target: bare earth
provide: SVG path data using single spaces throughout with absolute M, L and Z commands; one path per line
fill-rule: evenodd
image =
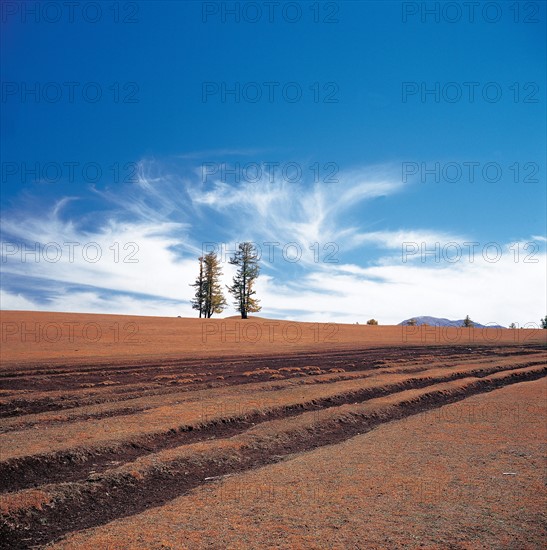
M 546 493 L 544 480 L 547 330 L 454 329 L 294 323 L 262 319 L 205 320 L 1 311 L 2 334 L 0 408 L 0 547 L 129 548 L 543 548 L 547 542 L 545 528 Z
M 368 434 L 357 436 L 343 443 L 289 456 L 280 463 L 210 483 L 161 507 L 68 537 L 54 548 L 250 548 L 486 548 L 545 548 L 546 500 L 544 471 L 547 387 L 544 380 L 519 384 L 382 426 Z
M 0 311 L 2 334 L 1 362 L 40 363 L 48 359 L 55 360 L 110 362 L 114 359 L 140 359 L 192 358 L 229 355 L 284 354 L 301 350 L 354 349 L 387 346 L 474 344 L 512 344 L 545 343 L 547 337 L 540 330 L 528 329 L 512 330 L 385 326 L 350 325 L 323 323 L 298 323 L 257 318 L 245 320 L 231 318 L 225 319 L 200 319 L 33 312 Z

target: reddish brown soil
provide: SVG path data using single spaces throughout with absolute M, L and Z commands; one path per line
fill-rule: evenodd
M 246 333 L 238 319 L 216 321 L 61 314 L 2 312 L 2 353 L 0 409 L 1 548 L 27 548 L 43 545 L 64 535 L 168 503 L 216 476 L 233 475 L 274 463 L 293 453 L 309 454 L 318 447 L 336 444 L 388 422 L 404 419 L 500 387 L 546 376 L 546 331 L 445 330 L 347 325 L 319 325 L 278 322 L 271 334 L 265 319 L 249 320 L 264 331 L 257 342 L 231 340 L 227 328 Z M 117 322 L 121 331 L 129 323 L 137 323 L 139 342 L 123 342 L 118 333 L 107 334 Z M 31 323 L 40 339 L 31 341 L 14 332 L 18 326 L 28 331 Z M 102 337 L 95 343 L 81 329 L 86 325 L 102 331 Z M 73 323 L 74 330 L 54 338 L 53 327 Z M 162 548 L 160 543 L 144 541 L 121 547 Z M 233 540 L 228 547 L 257 547 L 245 539 Z M 307 546 L 303 533 L 295 534 L 296 547 Z M 204 538 L 209 547 L 224 547 L 220 540 Z M 169 541 L 166 547 L 183 548 L 185 543 Z M 188 538 L 188 547 L 202 547 L 194 539 Z M 118 548 L 115 534 L 112 544 L 98 546 Z M 327 333 L 337 341 L 320 340 Z M 293 333 L 302 337 L 288 342 Z
M 160 360 L 184 358 L 194 360 L 198 357 L 276 355 L 303 351 L 319 352 L 323 350 L 358 349 L 377 347 L 436 345 L 497 345 L 546 343 L 547 338 L 544 331 L 537 329 L 514 330 L 352 325 L 324 323 L 296 323 L 258 318 L 245 320 L 237 319 L 195 319 L 14 311 L 0 311 L 2 334 L 1 363 L 28 365 L 55 363 L 100 363 L 108 365 L 119 360 L 138 362 L 149 359 Z
M 70 536 L 52 547 L 57 549 L 204 548 L 235 548 L 386 549 L 543 549 L 547 540 L 544 472 L 547 389 L 545 380 L 518 384 L 385 425 L 340 444 L 294 455 L 279 463 L 211 482 L 161 507 Z

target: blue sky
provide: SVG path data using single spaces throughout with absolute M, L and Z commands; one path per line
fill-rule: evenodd
M 2 308 L 194 316 L 189 303 L 198 257 L 205 243 L 215 243 L 220 252 L 246 239 L 260 244 L 264 254 L 258 289 L 264 316 L 302 320 L 362 322 L 372 317 L 387 325 L 418 314 L 462 318 L 467 314 L 484 323 L 537 323 L 546 311 L 545 73 L 546 69 L 545 3 L 526 2 L 479 3 L 472 18 L 465 3 L 425 3 L 439 15 L 422 12 L 423 2 L 284 2 L 272 6 L 255 2 L 113 2 L 70 12 L 62 1 L 33 13 L 30 3 L 11 2 L 2 12 L 2 148 Z M 234 273 L 224 264 L 225 283 Z

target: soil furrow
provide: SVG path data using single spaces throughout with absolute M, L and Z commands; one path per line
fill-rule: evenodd
M 482 378 L 468 378 L 443 384 L 426 385 L 422 391 L 410 391 L 405 395 L 379 399 L 377 406 L 359 404 L 341 407 L 320 418 L 306 415 L 307 423 L 290 425 L 283 431 L 274 430 L 283 437 L 268 437 L 267 431 L 256 430 L 254 436 L 241 439 L 243 443 L 237 450 L 219 448 L 219 452 L 204 453 L 199 460 L 172 461 L 167 468 L 152 467 L 143 475 L 132 476 L 129 471 L 114 472 L 91 481 L 65 486 L 68 490 L 63 497 L 39 509 L 28 508 L 8 516 L 1 526 L 2 548 L 27 548 L 48 543 L 69 532 L 103 524 L 117 518 L 135 514 L 152 506 L 161 505 L 204 483 L 206 479 L 241 472 L 278 461 L 280 456 L 307 451 L 321 446 L 338 443 L 353 436 L 370 430 L 383 423 L 400 419 L 510 384 L 545 377 L 546 369 L 535 366 L 517 370 L 502 371 Z
M 332 351 L 311 351 L 295 353 L 289 351 L 275 355 L 257 355 L 214 357 L 199 360 L 193 359 L 159 359 L 155 361 L 145 361 L 138 363 L 134 360 L 127 364 L 121 363 L 113 365 L 96 363 L 80 366 L 73 364 L 63 364 L 40 367 L 35 365 L 19 370 L 11 370 L 9 365 L 4 364 L 0 376 L 4 389 L 33 389 L 33 383 L 39 380 L 40 387 L 44 389 L 58 389 L 62 381 L 43 381 L 41 377 L 66 377 L 68 385 L 77 374 L 80 382 L 83 374 L 96 377 L 99 372 L 104 375 L 120 372 L 120 383 L 133 379 L 136 373 L 149 370 L 157 373 L 157 369 L 203 369 L 220 371 L 225 367 L 235 367 L 236 371 L 250 363 L 254 369 L 265 365 L 272 366 L 280 363 L 295 366 L 315 360 L 323 361 L 327 359 L 333 363 L 337 360 L 345 361 L 349 359 L 364 360 L 372 364 L 376 362 L 382 364 L 391 360 L 419 360 L 424 356 L 448 354 L 462 358 L 468 356 L 478 357 L 495 353 L 498 356 L 515 355 L 523 355 L 543 350 L 542 346 L 522 345 L 506 346 L 503 351 L 493 346 L 470 344 L 468 348 L 460 345 L 450 346 L 442 345 L 416 346 L 410 349 L 401 347 L 381 347 Z
M 151 409 L 158 405 L 152 402 L 140 403 L 143 398 L 158 397 L 162 398 L 161 406 L 169 404 L 181 398 L 181 393 L 188 394 L 189 391 L 195 391 L 199 388 L 189 388 L 185 393 L 182 388 L 176 391 L 159 393 L 152 395 L 139 395 L 124 399 L 109 400 L 102 403 L 81 404 L 70 408 L 65 414 L 59 414 L 49 415 L 43 412 L 41 416 L 26 418 L 27 415 L 8 419 L 2 427 L 0 424 L 0 434 L 20 430 L 28 429 L 36 426 L 45 427 L 58 424 L 75 422 L 85 420 L 108 418 L 120 416 L 125 416 Z M 307 387 L 316 384 L 327 384 L 346 379 L 351 380 L 368 378 L 377 374 L 383 374 L 388 372 L 392 374 L 412 374 L 422 372 L 429 369 L 423 363 L 420 367 L 396 368 L 389 368 L 388 370 L 364 371 L 356 376 L 355 372 L 350 374 L 346 373 L 333 377 L 333 375 L 325 375 L 311 376 L 303 381 L 297 379 L 287 378 L 282 382 L 288 382 L 292 385 L 305 383 Z M 505 366 L 509 369 L 520 368 L 537 364 L 542 364 L 546 361 L 529 361 L 525 363 Z M 271 386 L 272 392 L 286 387 L 281 383 L 276 383 Z M 434 366 L 438 368 L 449 367 L 446 363 L 437 365 L 429 365 L 430 368 Z M 89 407 L 104 406 L 104 410 L 93 410 Z M 267 391 L 268 387 L 262 387 L 259 391 Z M 328 376 L 328 378 L 320 378 L 323 376 Z M 488 364 L 483 367 L 487 368 Z
M 300 414 L 305 411 L 315 411 L 352 403 L 360 402 L 412 389 L 417 389 L 471 376 L 478 377 L 485 377 L 497 372 L 504 372 L 524 368 L 534 361 L 522 364 L 512 365 L 501 370 L 496 366 L 453 372 L 433 377 L 412 377 L 395 383 L 366 387 L 340 394 L 334 393 L 326 397 L 284 406 L 278 406 L 223 418 L 219 417 L 192 425 L 184 424 L 175 429 L 134 437 L 130 440 L 117 442 L 109 446 L 76 448 L 44 455 L 34 455 L 6 460 L 0 464 L 0 492 L 7 492 L 62 481 L 74 481 L 85 478 L 91 471 L 99 472 L 109 468 L 113 462 L 124 462 L 163 450 L 210 439 L 228 437 L 242 432 L 255 425 L 275 419 L 288 418 Z
M 15 380 L 2 380 L 2 387 L 16 386 L 20 389 L 40 387 L 40 392 L 57 390 L 54 395 L 33 399 L 29 397 L 19 397 L 0 403 L 0 418 L 58 411 L 117 400 L 126 400 L 142 397 L 203 389 L 219 384 L 217 377 L 223 375 L 222 385 L 239 385 L 268 380 L 270 375 L 255 375 L 251 378 L 240 374 L 247 368 L 248 358 L 241 358 L 235 363 L 240 368 L 227 371 L 224 367 L 234 365 L 233 357 L 225 361 L 193 363 L 189 366 L 182 363 L 177 364 L 172 371 L 163 371 L 163 362 L 147 363 L 141 367 L 145 372 L 150 371 L 148 378 L 139 380 L 140 388 L 132 388 L 129 392 L 126 385 L 135 384 L 135 371 L 127 371 L 122 379 L 117 379 L 116 383 L 102 388 L 98 386 L 95 390 L 77 389 L 82 392 L 90 392 L 87 397 L 69 393 L 72 388 L 66 387 L 66 394 L 59 395 L 59 381 L 42 380 L 36 373 L 20 372 L 20 384 Z M 313 354 L 273 357 L 260 357 L 253 359 L 252 370 L 270 367 L 273 371 L 279 363 L 286 367 L 297 367 L 314 361 L 321 367 L 332 367 L 339 358 L 344 358 L 343 368 L 349 372 L 377 370 L 384 368 L 394 361 L 398 364 L 420 361 L 423 357 L 431 357 L 431 348 L 406 351 L 413 352 L 410 357 L 401 350 L 385 349 L 364 350 L 334 354 L 324 353 L 317 356 Z M 151 380 L 158 375 L 158 369 L 165 375 L 174 372 L 184 377 L 186 369 L 191 367 L 195 369 L 205 369 L 212 372 L 199 383 L 193 383 L 187 386 L 170 387 L 166 385 L 150 388 Z M 480 360 L 484 358 L 530 355 L 544 350 L 540 348 L 531 349 L 516 346 L 510 351 L 494 350 L 490 348 L 472 348 Z M 434 353 L 449 362 L 463 362 L 469 359 L 469 349 L 463 348 L 434 347 Z M 88 368 L 92 383 L 110 378 L 104 374 L 105 369 L 96 367 Z M 78 375 L 79 370 L 70 370 L 71 380 L 83 383 Z M 401 355 L 407 358 L 401 362 Z

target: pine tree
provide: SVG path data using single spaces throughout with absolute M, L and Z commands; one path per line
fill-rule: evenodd
M 222 270 L 220 266 L 215 252 L 209 252 L 204 259 L 204 309 L 205 317 L 209 318 L 215 313 L 221 313 L 227 304 L 218 278 L 222 275 Z
M 196 290 L 195 296 L 191 303 L 193 309 L 199 310 L 199 317 L 209 318 L 215 313 L 221 313 L 227 304 L 223 294 L 219 278 L 223 274 L 215 253 L 211 252 L 203 257 L 199 257 L 199 274 L 193 286 Z
M 237 272 L 233 279 L 233 284 L 227 288 L 235 299 L 234 304 L 236 308 L 241 314 L 242 319 L 248 319 L 248 313 L 252 313 L 260 311 L 261 307 L 258 300 L 254 296 L 256 292 L 253 287 L 256 280 L 259 274 L 260 268 L 258 264 L 258 253 L 255 247 L 249 242 L 239 243 L 238 249 L 230 260 L 230 264 L 237 266 L 238 268 Z
M 195 283 L 191 284 L 196 290 L 194 298 L 191 302 L 192 308 L 199 311 L 199 317 L 201 318 L 205 312 L 205 290 L 204 265 L 204 261 L 203 257 L 199 257 L 199 274 L 196 279 Z
M 470 319 L 469 315 L 467 315 L 463 322 L 462 328 L 463 327 L 468 328 L 472 328 L 474 324 L 472 320 Z
M 540 320 L 542 329 L 547 329 L 547 315 L 542 319 Z

